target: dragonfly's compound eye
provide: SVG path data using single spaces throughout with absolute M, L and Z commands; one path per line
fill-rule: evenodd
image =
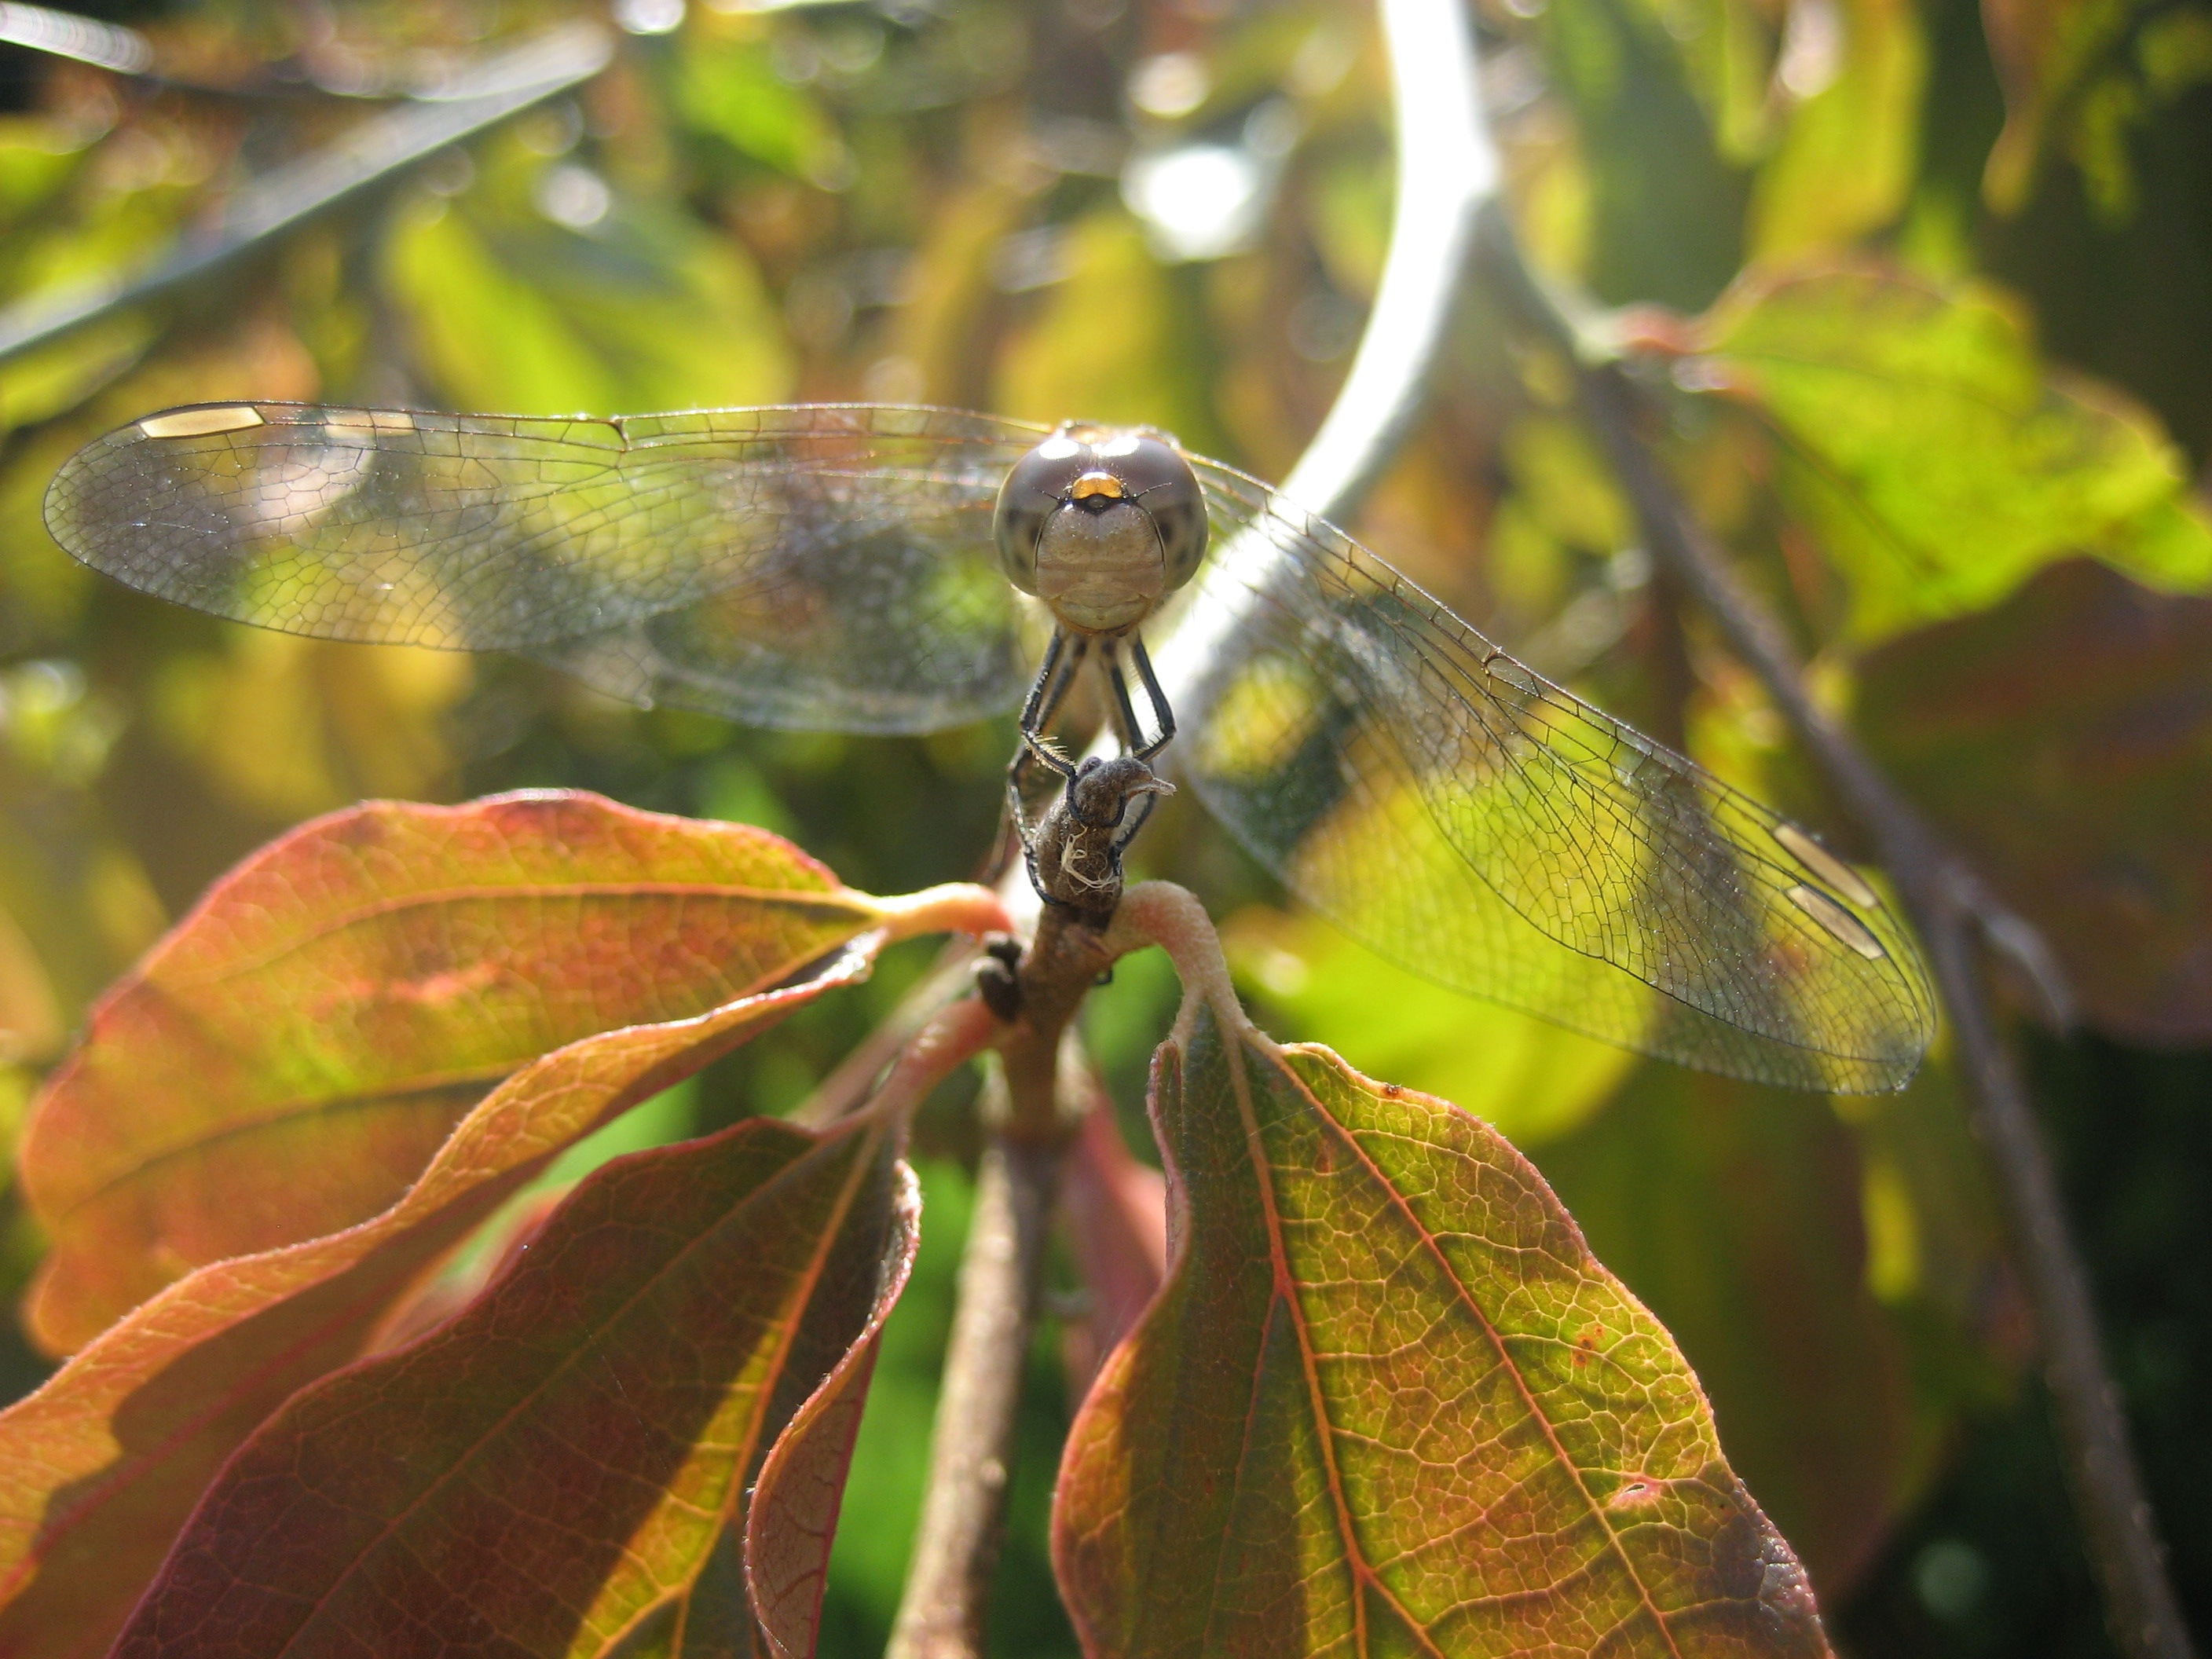
M 1203 495 L 1191 465 L 1174 444 L 1147 433 L 1116 433 L 1096 447 L 1097 465 L 1120 479 L 1123 496 L 1139 503 L 1158 532 L 1164 563 L 1167 591 L 1181 587 L 1195 574 L 1206 550 L 1208 526 Z
M 1019 590 L 1036 595 L 1038 544 L 1048 520 L 1065 506 L 1078 478 L 1096 464 L 1089 445 L 1058 433 L 1024 454 L 1010 470 L 998 495 L 993 532 L 1006 575 Z

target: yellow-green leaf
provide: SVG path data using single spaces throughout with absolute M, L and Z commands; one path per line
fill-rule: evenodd
M 2212 520 L 2190 492 L 2185 459 L 2153 415 L 2112 389 L 2046 368 L 2018 307 L 1984 283 L 1936 284 L 1868 264 L 1838 264 L 1746 278 L 1698 325 L 1693 337 L 1705 356 L 1679 367 L 1677 377 L 1753 406 L 1780 437 L 1787 459 L 1781 479 L 1789 506 L 1811 527 L 1850 587 L 1852 630 L 1863 642 L 1998 603 L 2042 566 L 2078 554 L 2092 555 L 2150 585 L 2181 591 L 2212 586 Z
M 1055 1565 L 1091 1656 L 1593 1653 L 1616 1655 L 1823 1654 L 1827 1650 L 1802 1569 L 1725 1462 L 1700 1389 L 1666 1334 L 1596 1260 L 1537 1173 L 1489 1127 L 1444 1102 L 1364 1079 L 1324 1049 L 1283 1048 L 1195 1002 L 1156 1061 L 1154 1116 L 1171 1171 L 1177 1243 L 1167 1284 L 1135 1333 L 1111 1358 L 1070 1436 L 1055 1514 Z

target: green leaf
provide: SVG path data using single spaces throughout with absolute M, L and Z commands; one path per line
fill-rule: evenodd
M 1180 1218 L 1169 1281 L 1135 1334 L 1111 1358 L 1069 1437 L 1055 1520 L 1055 1560 L 1070 1607 L 1092 1656 L 1512 1653 L 1539 1650 L 1628 1655 L 1823 1654 L 1826 1650 L 1802 1570 L 1723 1459 L 1702 1393 L 1666 1334 L 1598 1262 L 1534 1170 L 1492 1130 L 1446 1103 L 1364 1079 L 1323 1049 L 1277 1047 L 1202 1000 L 1191 1004 L 1156 1064 L 1154 1110 Z
M 894 1127 L 878 1118 L 823 1136 L 757 1119 L 707 1140 L 630 1155 L 586 1179 L 504 1277 L 453 1322 L 404 1348 L 349 1367 L 291 1400 L 226 1465 L 113 1649 L 118 1659 L 206 1654 L 313 1656 L 493 1646 L 506 1653 L 586 1656 L 657 1651 L 747 1656 L 764 1650 L 748 1627 L 741 1544 L 754 1476 L 763 1478 L 751 1544 L 780 1567 L 777 1653 L 812 1652 L 804 1565 L 824 1557 L 872 1339 L 911 1267 L 918 1206 L 912 1176 L 894 1159 Z M 763 1475 L 762 1459 L 788 1422 L 794 1434 Z
M 1919 124 L 1929 53 L 1919 12 L 1908 0 L 1811 0 L 1791 12 L 1793 37 L 1779 66 L 1783 86 L 1799 94 L 1774 152 L 1760 167 L 1753 194 L 1750 237 L 1753 257 L 1769 260 L 1825 247 L 1841 247 L 1893 222 L 1905 205 L 1917 172 Z
M 612 194 L 612 186 L 571 161 L 548 163 L 520 149 L 491 154 L 483 184 L 459 199 L 421 198 L 403 210 L 384 252 L 387 284 L 410 325 L 416 357 L 447 399 L 459 408 L 525 414 L 607 413 L 769 404 L 787 395 L 792 366 L 779 315 L 740 243 L 707 230 L 663 204 Z M 555 223 L 538 210 L 538 200 L 565 180 L 578 189 L 608 192 L 601 216 L 579 231 Z
M 717 137 L 743 154 L 795 177 L 813 177 L 840 141 L 817 102 L 776 75 L 766 40 L 716 40 L 707 28 L 685 31 L 675 85 L 674 108 L 689 125 Z
M 42 1341 L 65 1352 L 192 1267 L 335 1231 L 378 1213 L 404 1192 L 464 1114 L 498 1080 L 532 1059 L 599 1030 L 690 1017 L 775 984 L 884 919 L 884 910 L 788 844 L 757 830 L 643 813 L 588 795 L 517 795 L 447 808 L 375 802 L 305 825 L 242 864 L 97 1007 L 85 1040 L 50 1082 L 21 1148 L 24 1188 L 54 1244 L 33 1297 L 30 1318 Z
M 1097 210 L 1067 230 L 1067 278 L 1048 290 L 1049 299 L 1000 351 L 990 405 L 1014 416 L 1052 422 L 1073 417 L 1109 422 L 1143 422 L 1171 428 L 1194 447 L 1206 450 L 1213 425 L 1202 374 L 1210 349 L 1205 325 L 1188 313 L 1187 285 L 1177 283 L 1152 254 L 1136 221 L 1119 208 Z M 1112 318 L 1110 347 L 1104 347 L 1098 332 L 1101 317 Z
M 1881 762 L 2016 908 L 2044 931 L 2087 1019 L 2121 1041 L 2157 1046 L 2204 1044 L 2212 1032 L 2212 850 L 2203 830 L 2212 820 L 2212 602 L 2154 594 L 2090 562 L 2071 562 L 2046 570 L 1997 609 L 1898 640 L 1866 658 L 1855 721 Z
M 202 1267 L 142 1304 L 88 1345 L 42 1389 L 0 1415 L 0 1649 L 16 1659 L 70 1659 L 99 1649 L 129 1612 L 207 1484 L 240 1443 L 295 1390 L 358 1357 L 386 1314 L 432 1264 L 573 1141 L 773 1024 L 796 1006 L 866 973 L 872 953 L 859 949 L 834 958 L 798 983 L 732 1003 L 692 1019 L 602 1033 L 542 1057 L 500 1085 L 462 1122 L 404 1197 L 374 1219 L 322 1238 Z
M 2089 554 L 2155 586 L 2193 590 L 2212 586 L 2212 521 L 2190 493 L 2185 460 L 2153 416 L 2110 389 L 2044 368 L 2025 321 L 2011 301 L 1983 283 L 1939 285 L 1867 264 L 1836 264 L 1746 277 L 1692 331 L 1702 356 L 1676 368 L 1683 382 L 1725 393 L 1759 410 L 1785 445 L 1784 496 L 1850 584 L 1852 629 L 1863 642 L 1998 603 L 2041 566 L 2078 554 Z
M 1750 0 L 1638 0 L 1620 8 L 1569 0 L 1560 21 L 1582 33 L 1604 29 L 1618 20 L 1633 20 L 1649 46 L 1674 60 L 1675 69 L 1701 108 L 1719 155 L 1739 165 L 1758 153 L 1767 135 L 1769 105 L 1768 85 L 1778 44 L 1771 11 Z
M 2004 94 L 2007 121 L 1986 162 L 1984 192 L 1990 205 L 2002 212 L 2015 212 L 2028 201 L 2040 153 L 2060 122 L 2069 101 L 2111 57 L 2145 6 L 2141 0 L 1981 0 L 1984 30 Z

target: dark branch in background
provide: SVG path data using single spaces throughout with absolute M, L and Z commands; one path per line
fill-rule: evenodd
M 981 1652 L 991 1565 L 997 1560 L 1022 1370 L 1032 1339 L 1048 1226 L 1064 1159 L 1088 1097 L 1078 1081 L 1064 1085 L 1059 1036 L 1103 962 L 1085 966 L 1080 927 L 1058 907 L 1044 913 L 1022 974 L 1025 1004 L 1046 984 L 1067 1000 L 1048 1042 L 1036 1032 L 1024 1052 L 1005 1051 L 1011 1105 L 979 1170 L 975 1221 L 963 1259 L 956 1318 L 933 1432 L 932 1467 L 921 1529 L 887 1659 L 969 1659 Z M 1416 421 L 1462 284 L 1478 206 L 1494 191 L 1498 168 L 1481 125 L 1471 38 L 1459 0 L 1381 0 L 1379 10 L 1392 71 L 1398 177 L 1391 244 L 1374 305 L 1346 380 L 1316 437 L 1283 486 L 1285 495 L 1334 520 L 1349 519 Z M 1161 683 L 1185 730 L 1200 718 L 1217 651 L 1232 635 L 1238 618 L 1194 609 L 1176 631 L 1153 648 Z M 1214 558 L 1253 561 L 1247 580 L 1265 585 L 1270 550 L 1256 538 L 1217 550 Z M 1037 904 L 1018 862 L 1001 890 L 1018 915 Z
M 40 296 L 0 312 L 0 364 L 52 342 L 70 331 L 207 276 L 301 224 L 407 171 L 443 149 L 592 77 L 609 62 L 612 44 L 605 32 L 590 25 L 571 25 L 548 32 L 445 82 L 439 99 L 412 101 L 374 116 L 324 149 L 252 180 L 231 195 L 217 223 L 189 234 L 150 268 L 134 276 L 106 281 L 61 295 Z
M 1994 947 L 2027 969 L 2047 1001 L 2063 1008 L 2057 970 L 2034 929 L 1997 902 L 1977 872 L 1934 831 L 1843 728 L 1805 690 L 1801 667 L 1778 622 L 1737 580 L 1725 553 L 1693 517 L 1644 437 L 1652 411 L 1619 363 L 1584 348 L 1562 309 L 1528 270 L 1502 212 L 1484 214 L 1480 244 L 1485 267 L 1527 319 L 1565 351 L 1575 365 L 1583 408 L 1634 509 L 1650 550 L 1713 617 L 1734 651 L 1755 672 L 1842 801 L 1873 840 L 1930 955 L 1936 981 L 1956 1034 L 1958 1065 L 1999 1182 L 2021 1267 L 2031 1297 L 2077 1518 L 2117 1646 L 2132 1659 L 2187 1659 L 2192 1651 L 2102 1348 L 2086 1271 L 2072 1237 L 2042 1131 L 2004 1037 L 1982 972 L 1983 951 Z
M 137 29 L 61 10 L 0 0 L 0 42 L 94 67 L 155 88 L 223 99 L 336 99 L 386 102 L 401 99 L 428 100 L 480 95 L 489 88 L 478 84 L 471 90 L 445 67 L 421 74 L 411 54 L 405 72 L 377 74 L 349 53 L 337 64 L 312 51 L 290 62 L 259 66 L 246 78 L 219 81 L 163 64 L 155 44 Z M 472 64 L 462 71 L 472 79 Z

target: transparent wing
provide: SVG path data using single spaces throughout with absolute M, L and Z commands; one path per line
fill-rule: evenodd
M 260 404 L 199 406 L 147 417 L 91 444 L 64 465 L 47 494 L 46 522 L 60 544 L 81 561 L 150 593 L 224 617 L 322 638 L 528 652 L 632 699 L 666 698 L 757 723 L 922 731 L 1010 707 L 1022 690 L 1021 612 L 991 553 L 990 514 L 1001 477 L 1040 430 L 953 410 L 823 405 L 589 419 L 495 417 Z
M 1913 1073 L 1932 1034 L 1932 1001 L 1911 939 L 1860 877 L 1803 832 L 1689 762 L 1536 677 L 1358 544 L 1240 474 L 1198 463 L 1221 547 L 1192 603 L 1232 619 L 1212 675 L 1192 700 L 1200 718 L 1180 759 L 1210 809 L 1293 890 L 1370 946 L 1440 982 L 1668 1059 L 1756 1080 L 1850 1093 L 1897 1089 Z M 1252 580 L 1237 542 L 1262 536 L 1285 562 L 1271 580 Z

